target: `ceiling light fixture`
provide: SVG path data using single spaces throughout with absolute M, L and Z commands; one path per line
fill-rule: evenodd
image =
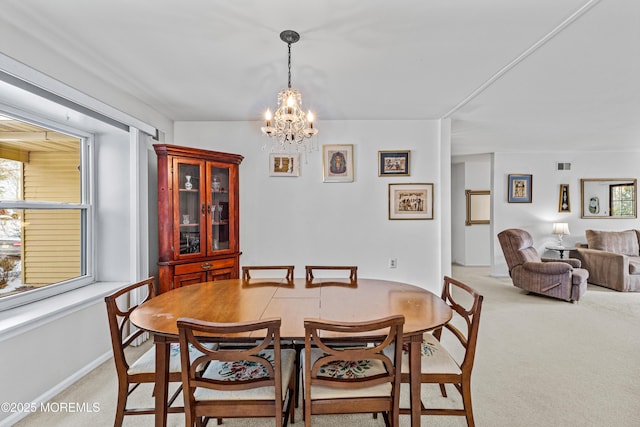
M 265 114 L 266 126 L 261 128 L 262 133 L 272 138 L 272 146 L 271 151 L 312 151 L 314 148 L 310 142 L 311 138 L 319 132 L 313 125 L 314 117 L 310 110 L 305 114 L 302 108 L 301 93 L 291 87 L 291 44 L 299 41 L 300 36 L 296 31 L 290 30 L 280 32 L 280 37 L 288 46 L 288 87 L 278 92 L 277 107 L 274 114 L 268 109 Z

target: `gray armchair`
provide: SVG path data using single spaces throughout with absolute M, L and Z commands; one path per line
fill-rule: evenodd
M 519 229 L 507 229 L 497 234 L 504 254 L 514 286 L 535 293 L 573 302 L 579 300 L 586 290 L 587 286 L 588 271 L 581 268 L 581 260 L 569 259 L 541 258 L 533 245 L 533 239 L 527 231 Z

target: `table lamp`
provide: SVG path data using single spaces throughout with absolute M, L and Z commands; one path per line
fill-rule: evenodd
M 563 246 L 563 240 L 562 240 L 564 235 L 568 235 L 570 234 L 568 226 L 568 223 L 553 223 L 553 234 L 559 235 L 558 236 L 558 244 L 559 246 Z

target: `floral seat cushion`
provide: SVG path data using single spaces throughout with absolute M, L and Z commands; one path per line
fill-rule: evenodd
M 258 363 L 249 361 L 233 362 L 224 362 L 213 360 L 204 372 L 203 377 L 214 379 L 221 381 L 236 381 L 267 376 L 266 370 L 264 366 Z M 275 388 L 272 386 L 268 386 L 245 390 L 218 390 L 200 387 L 195 390 L 194 395 L 197 400 L 274 400 L 275 394 Z M 282 349 L 281 354 L 282 392 L 284 398 L 289 383 L 294 372 L 295 358 L 296 351 L 292 349 Z M 274 350 L 264 350 L 257 355 L 269 361 L 273 366 L 274 362 Z
M 369 376 L 374 376 L 387 371 L 381 360 L 363 360 L 355 362 L 351 361 L 338 361 L 322 366 L 317 375 L 331 378 L 363 378 Z M 384 384 L 356 389 L 341 389 L 325 386 L 311 386 L 311 399 L 329 399 L 333 398 L 387 396 L 391 393 L 392 387 L 390 383 L 384 383 Z M 319 358 L 328 355 L 319 348 L 311 348 L 311 364 L 315 363 Z M 304 366 L 305 355 L 304 351 L 301 355 L 301 366 Z

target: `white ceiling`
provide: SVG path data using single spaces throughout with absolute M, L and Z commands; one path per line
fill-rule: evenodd
M 302 39 L 292 46 L 292 86 L 302 91 L 304 107 L 315 111 L 320 132 L 323 120 L 452 119 L 453 155 L 516 150 L 637 149 L 640 123 L 640 0 L 372 0 L 364 1 L 350 0 L 245 0 L 4 0 L 0 8 L 0 51 L 90 94 L 95 77 L 106 82 L 116 91 L 123 91 L 173 120 L 260 120 L 264 110 L 275 105 L 277 91 L 287 84 L 287 45 L 278 38 L 282 29 L 298 30 Z

